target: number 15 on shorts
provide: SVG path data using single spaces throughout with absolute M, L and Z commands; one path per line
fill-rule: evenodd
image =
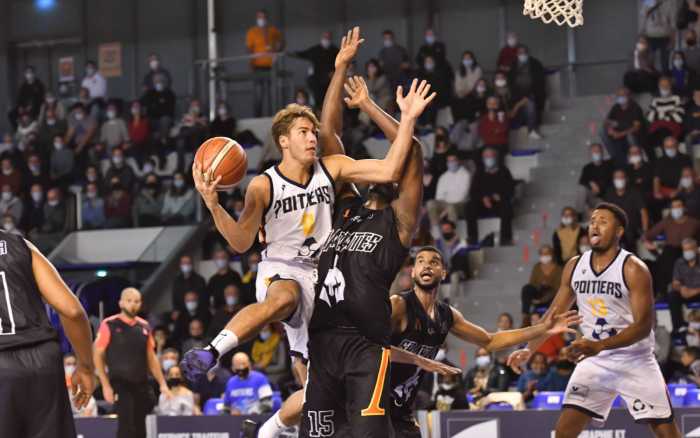
M 328 437 L 333 436 L 334 432 L 334 423 L 333 418 L 334 414 L 334 410 L 325 410 L 321 411 L 308 411 L 309 423 L 309 436 L 313 438 Z

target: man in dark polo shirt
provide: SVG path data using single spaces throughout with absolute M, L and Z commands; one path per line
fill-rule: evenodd
M 629 186 L 626 171 L 618 169 L 613 172 L 613 185 L 604 196 L 603 200 L 616 205 L 623 209 L 627 215 L 629 221 L 622 242 L 624 247 L 629 250 L 636 252 L 636 243 L 642 233 L 647 231 L 649 227 L 649 215 L 641 193 L 633 186 Z
M 687 324 L 683 315 L 683 304 L 686 303 L 700 301 L 700 264 L 698 264 L 698 252 L 697 241 L 692 238 L 685 238 L 682 243 L 683 256 L 676 261 L 673 272 L 672 291 L 668 294 L 669 308 L 671 314 L 674 334 L 679 333 Z
M 667 201 L 675 197 L 677 193 L 680 181 L 682 170 L 685 167 L 692 167 L 692 162 L 689 156 L 678 152 L 678 141 L 673 137 L 670 136 L 665 139 L 663 144 L 664 156 L 655 161 L 654 168 L 653 191 L 654 198 L 660 201 Z
M 110 403 L 116 402 L 116 412 L 119 418 L 117 438 L 146 438 L 145 418 L 154 405 L 155 398 L 148 383 L 149 371 L 158 383 L 162 394 L 168 398 L 173 397 L 163 376 L 160 364 L 155 353 L 155 345 L 149 325 L 146 321 L 136 316 L 140 310 L 142 302 L 140 292 L 133 288 L 126 288 L 122 292 L 119 304 L 121 312 L 102 321 L 95 344 L 95 365 L 98 377 L 101 383 L 105 400 Z M 109 378 L 106 372 L 105 367 L 109 368 Z

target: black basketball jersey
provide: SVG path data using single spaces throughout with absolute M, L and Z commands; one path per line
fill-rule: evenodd
M 354 329 L 373 342 L 386 346 L 390 344 L 391 324 L 391 305 L 389 299 L 389 288 L 406 257 L 408 252 L 399 239 L 395 215 L 391 206 L 378 210 L 371 210 L 364 207 L 359 198 L 338 201 L 333 231 L 322 248 L 319 261 L 314 312 L 310 324 L 310 332 L 334 327 Z
M 442 301 L 436 301 L 434 311 L 434 320 L 428 316 L 413 289 L 400 294 L 406 303 L 407 328 L 401 333 L 392 335 L 391 344 L 408 351 L 430 359 L 434 359 L 440 347 L 443 343 L 454 322 L 451 306 Z M 391 377 L 392 416 L 401 416 L 410 415 L 417 390 L 426 372 L 414 365 L 398 363 L 393 363 Z
M 33 274 L 31 251 L 22 237 L 2 231 L 0 235 L 0 351 L 35 344 L 57 338 L 56 333 L 49 321 L 46 309 Z

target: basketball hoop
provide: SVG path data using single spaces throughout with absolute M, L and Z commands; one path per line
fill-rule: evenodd
M 583 0 L 524 0 L 524 5 L 523 14 L 533 19 L 539 19 L 546 23 L 555 23 L 560 26 L 567 24 L 570 28 L 582 25 L 584 21 L 582 7 Z

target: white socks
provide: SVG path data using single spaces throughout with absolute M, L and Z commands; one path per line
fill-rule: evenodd
M 211 347 L 215 349 L 220 356 L 225 354 L 238 346 L 239 342 L 238 337 L 232 332 L 228 330 L 224 329 L 210 342 Z
M 290 426 L 285 426 L 281 421 L 279 417 L 279 411 L 278 411 L 264 423 L 261 427 L 258 432 L 258 438 L 277 438 L 281 432 L 285 430 Z

